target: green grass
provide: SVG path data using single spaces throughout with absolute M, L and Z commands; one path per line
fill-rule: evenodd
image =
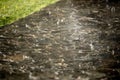
M 23 18 L 28 15 L 34 13 L 32 12 L 38 11 L 42 8 L 45 7 L 50 4 L 57 2 L 59 0 L 0 0 L 0 26 L 2 26 L 12 23 L 17 20 L 21 18 Z

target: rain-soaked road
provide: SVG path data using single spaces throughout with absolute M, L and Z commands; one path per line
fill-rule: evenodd
M 120 23 L 120 3 L 105 3 L 101 1 L 94 2 L 87 0 L 62 0 L 57 3 L 49 6 L 40 11 L 33 14 L 10 25 L 5 26 L 5 27 L 0 29 L 0 80 L 120 80 Z

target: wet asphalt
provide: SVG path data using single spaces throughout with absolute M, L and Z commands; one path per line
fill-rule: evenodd
M 19 20 L 14 23 L 7 25 L 0 29 L 0 80 L 119 80 L 120 78 L 120 21 L 120 3 L 118 2 L 116 3 L 100 1 L 84 0 L 62 0 L 58 2 L 30 15 L 25 18 Z

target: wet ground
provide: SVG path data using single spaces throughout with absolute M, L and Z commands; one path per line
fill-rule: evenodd
M 61 0 L 55 4 L 47 7 L 40 11 L 33 14 L 10 25 L 8 25 L 0 29 L 0 80 L 119 80 L 120 78 L 120 53 L 119 55 L 120 49 L 120 3 L 106 3 L 103 1 L 94 2 L 89 0 Z

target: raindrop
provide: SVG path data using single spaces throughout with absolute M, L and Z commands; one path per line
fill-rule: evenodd
M 79 50 L 78 53 L 83 53 L 83 51 L 81 50 Z
M 2 54 L 1 50 L 0 53 L 1 54 Z
M 112 55 L 116 54 L 115 53 L 114 49 L 113 51 L 112 49 Z
M 32 80 L 38 80 L 40 78 L 37 76 L 33 76 L 33 73 L 31 72 L 29 72 L 29 79 Z
M 28 28 L 29 28 L 29 25 L 25 24 L 25 27 Z
M 115 7 L 111 7 L 111 12 L 115 12 Z
M 50 16 L 52 12 L 50 11 L 48 11 L 48 13 Z
M 90 43 L 89 45 L 92 51 L 93 49 L 94 51 L 94 47 L 93 43 Z

